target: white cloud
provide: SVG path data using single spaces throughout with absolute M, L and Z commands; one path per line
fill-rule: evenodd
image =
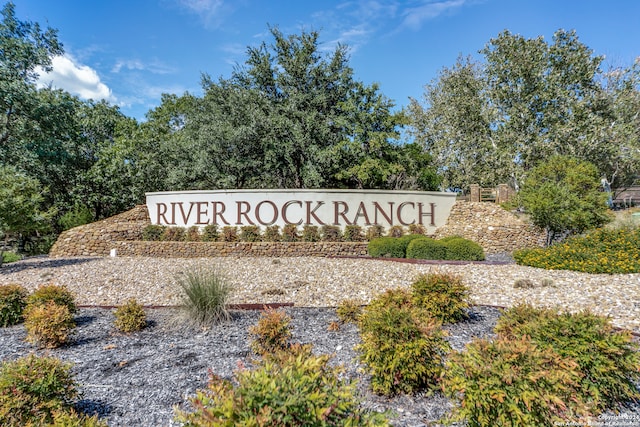
M 102 82 L 96 71 L 90 67 L 85 65 L 79 64 L 70 56 L 66 54 L 62 56 L 57 56 L 52 58 L 52 71 L 47 73 L 40 70 L 40 75 L 38 81 L 39 87 L 51 86 L 57 88 L 62 89 L 83 99 L 88 99 L 114 101 L 115 99 L 110 88 Z
M 154 60 L 149 63 L 145 63 L 138 59 L 130 59 L 128 60 L 118 60 L 114 66 L 111 71 L 115 73 L 119 73 L 122 69 L 131 70 L 137 70 L 148 71 L 154 74 L 169 74 L 175 71 L 174 69 L 158 60 Z
M 212 26 L 216 27 L 220 24 L 222 11 L 225 5 L 223 0 L 178 0 L 178 4 L 189 11 L 199 16 L 203 21 L 206 26 Z
M 424 21 L 431 19 L 458 8 L 465 4 L 465 0 L 446 0 L 433 2 L 429 1 L 420 6 L 406 9 L 403 14 L 404 18 L 402 24 L 402 26 L 415 30 L 420 29 Z

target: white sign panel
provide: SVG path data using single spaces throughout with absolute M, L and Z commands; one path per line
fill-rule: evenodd
M 364 190 L 329 190 L 325 189 L 309 190 L 298 189 L 294 190 L 225 190 L 147 193 L 146 200 L 151 222 L 159 225 L 188 227 L 216 224 L 220 227 L 257 225 L 262 228 L 272 225 L 336 225 L 342 227 L 356 224 L 364 227 L 379 225 L 388 228 L 395 225 L 404 226 L 419 224 L 431 231 L 445 224 L 456 197 L 455 193 L 411 191 Z

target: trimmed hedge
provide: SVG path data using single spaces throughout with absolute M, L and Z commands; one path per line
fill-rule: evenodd
M 447 259 L 447 249 L 446 245 L 437 240 L 427 237 L 422 237 L 422 238 L 411 241 L 407 249 L 406 257 L 414 259 L 423 259 L 442 260 Z
M 369 256 L 376 257 L 406 258 L 406 254 L 407 248 L 412 241 L 423 238 L 423 235 L 405 235 L 401 237 L 382 237 L 371 240 L 368 245 Z
M 470 240 L 459 237 L 455 237 L 446 240 L 443 244 L 446 246 L 446 260 L 462 260 L 481 261 L 485 259 L 485 255 L 481 246 Z

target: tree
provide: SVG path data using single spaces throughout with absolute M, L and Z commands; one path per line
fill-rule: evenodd
M 596 167 L 591 163 L 566 156 L 557 155 L 535 167 L 528 176 L 519 194 L 519 198 L 534 224 L 546 230 L 547 234 L 547 245 L 551 244 L 557 235 L 563 233 L 573 234 L 601 226 L 610 220 L 607 214 L 606 194 L 601 191 L 600 184 L 600 178 Z
M 37 180 L 30 178 L 11 166 L 0 166 L 0 231 L 4 236 L 5 244 L 0 250 L 0 267 L 2 263 L 2 253 L 7 243 L 10 233 L 23 234 L 31 233 L 46 228 L 48 213 L 41 211 L 42 195 L 42 188 Z

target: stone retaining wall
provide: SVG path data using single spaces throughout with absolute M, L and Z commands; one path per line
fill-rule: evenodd
M 129 211 L 101 221 L 77 227 L 62 233 L 52 248 L 49 255 L 53 257 L 92 256 L 109 256 L 111 249 L 116 249 L 118 256 L 187 257 L 234 256 L 361 256 L 367 254 L 367 244 L 350 242 L 255 242 L 156 242 L 142 241 L 142 231 L 150 222 L 146 206 L 140 205 Z M 495 253 L 510 252 L 519 248 L 544 245 L 545 239 L 544 233 L 511 213 L 492 203 L 457 202 L 453 207 L 446 225 L 438 229 L 434 237 L 439 238 L 451 235 L 458 235 L 473 240 L 482 246 L 486 253 Z

